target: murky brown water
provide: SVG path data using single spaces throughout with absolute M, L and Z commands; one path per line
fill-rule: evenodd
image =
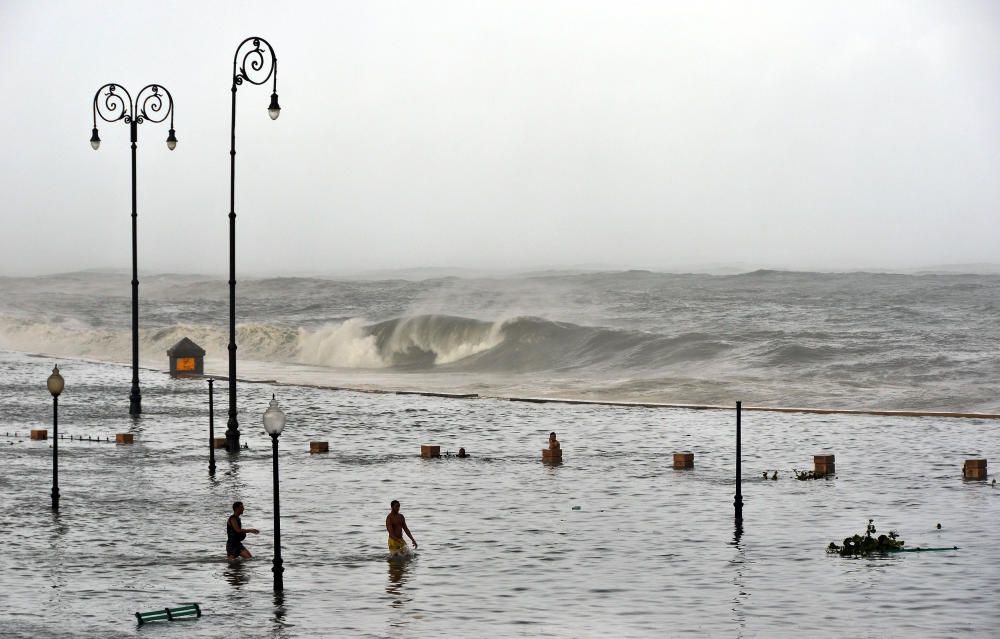
M 127 417 L 128 367 L 59 360 L 67 385 L 60 402 L 60 432 L 67 436 L 135 432 L 135 445 L 60 441 L 61 511 L 50 511 L 51 448 L 23 437 L 0 437 L 0 635 L 19 637 L 223 637 L 464 637 L 855 636 L 993 636 L 1000 625 L 1000 488 L 959 478 L 963 458 L 983 455 L 1000 464 L 1000 423 L 992 421 L 745 413 L 744 418 L 745 533 L 736 544 L 733 531 L 734 416 L 727 412 L 551 405 L 369 394 L 255 384 L 240 385 L 244 439 L 252 447 L 232 459 L 220 451 L 216 478 L 207 476 L 207 385 L 143 371 L 144 416 L 135 424 Z M 51 402 L 44 385 L 54 360 L 1 352 L 3 433 L 51 423 Z M 289 415 L 280 456 L 286 593 L 276 601 L 271 580 L 272 527 L 270 446 L 259 419 L 273 391 Z M 870 516 L 881 529 L 897 528 L 909 546 L 960 546 L 960 550 L 852 561 L 824 553 L 827 543 L 863 529 Z M 414 560 L 398 565 L 386 561 L 384 518 L 391 498 L 399 499 L 420 548 Z M 224 522 L 235 499 L 246 502 L 245 525 L 262 529 L 245 543 L 258 557 L 235 567 L 224 561 Z M 206 612 L 202 618 L 137 628 L 133 613 L 196 600 Z M 795 481 L 790 469 L 811 467 L 812 454 L 829 449 L 837 454 L 838 477 L 831 481 Z M 558 431 L 566 459 L 560 467 L 542 466 L 539 453 L 550 430 Z M 472 459 L 422 460 L 418 455 L 420 443 L 439 443 L 443 450 L 467 447 Z M 680 448 L 696 452 L 696 470 L 673 471 L 668 454 Z M 225 429 L 224 389 L 217 388 L 217 435 Z M 329 440 L 329 455 L 308 455 L 309 440 Z M 759 480 L 763 468 L 779 468 L 779 481 Z

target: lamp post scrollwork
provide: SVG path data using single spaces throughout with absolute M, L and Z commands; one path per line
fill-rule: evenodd
M 136 417 L 142 413 L 138 371 L 139 351 L 138 328 L 137 222 L 136 152 L 137 148 L 138 126 L 144 122 L 161 123 L 169 119 L 170 123 L 166 144 L 170 150 L 176 149 L 177 141 L 173 122 L 174 104 L 170 93 L 163 85 L 151 84 L 144 87 L 136 94 L 134 101 L 129 92 L 119 83 L 108 83 L 98 89 L 93 98 L 93 126 L 90 144 L 95 151 L 100 148 L 101 142 L 97 125 L 98 116 L 107 123 L 123 122 L 129 126 L 131 145 L 132 265 L 132 383 L 129 398 L 129 414 Z
M 226 435 L 227 449 L 230 453 L 238 452 L 240 435 L 237 413 L 236 388 L 237 378 L 236 350 L 236 283 L 235 232 L 236 224 L 235 201 L 236 134 L 236 102 L 237 88 L 245 83 L 260 85 L 272 81 L 272 91 L 268 114 L 273 121 L 281 114 L 276 90 L 277 76 L 277 58 L 269 42 L 259 37 L 249 37 L 242 41 L 237 48 L 234 58 L 231 93 L 231 145 L 230 154 L 231 164 L 230 187 L 229 237 L 230 241 L 229 261 L 230 273 L 229 281 L 230 295 L 230 336 L 228 348 L 229 368 L 229 406 Z

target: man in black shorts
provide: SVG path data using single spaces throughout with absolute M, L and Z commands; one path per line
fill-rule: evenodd
M 248 559 L 253 556 L 248 549 L 242 544 L 242 540 L 245 539 L 247 533 L 255 534 L 259 534 L 258 529 L 248 528 L 242 528 L 240 517 L 244 511 L 244 507 L 242 502 L 238 501 L 233 503 L 233 513 L 229 518 L 227 522 L 227 556 L 229 560 L 234 560 L 238 558 Z

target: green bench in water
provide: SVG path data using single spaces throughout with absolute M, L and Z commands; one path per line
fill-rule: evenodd
M 136 612 L 135 615 L 140 626 L 147 622 L 163 620 L 174 620 L 181 617 L 195 616 L 199 618 L 202 614 L 198 603 L 189 603 L 173 608 L 168 608 L 147 612 Z

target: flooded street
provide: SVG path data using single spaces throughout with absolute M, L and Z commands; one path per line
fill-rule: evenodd
M 209 478 L 207 383 L 142 371 L 143 417 L 134 423 L 127 415 L 128 367 L 0 352 L 3 382 L 0 452 L 0 526 L 5 552 L 0 555 L 0 635 L 16 637 L 389 637 L 498 636 L 555 637 L 764 636 L 992 636 L 1000 620 L 996 597 L 1000 583 L 1000 488 L 961 479 L 962 460 L 977 456 L 1000 462 L 1000 422 L 991 420 L 751 413 L 743 415 L 745 533 L 736 542 L 733 529 L 734 412 L 562 405 L 351 392 L 262 384 L 240 384 L 241 430 L 249 448 L 232 457 L 217 450 L 218 473 Z M 260 420 L 273 392 L 289 416 L 280 444 L 284 596 L 272 593 L 271 447 Z M 51 402 L 44 380 L 58 362 L 67 386 L 60 400 L 60 435 L 109 437 L 131 431 L 134 445 L 59 440 L 60 512 L 50 510 L 52 443 L 27 440 L 28 429 L 51 428 Z M 828 543 L 862 531 L 871 517 L 882 532 L 897 529 L 908 546 L 959 546 L 957 551 L 898 554 L 876 559 L 846 559 L 824 552 Z M 387 562 L 385 519 L 391 499 L 397 499 L 420 548 L 410 562 Z M 231 566 L 225 559 L 225 523 L 234 500 L 245 501 L 244 526 L 261 529 L 244 542 L 256 558 Z M 135 612 L 198 601 L 203 617 L 136 627 Z M 833 480 L 795 481 L 791 469 L 812 469 L 812 456 L 826 449 L 836 454 L 837 476 Z M 543 466 L 539 455 L 550 431 L 557 431 L 565 454 L 562 466 Z M 421 459 L 420 444 L 436 444 L 453 453 L 465 446 L 472 458 Z M 216 384 L 216 437 L 225 433 L 225 383 Z M 675 449 L 695 452 L 695 470 L 674 471 L 670 455 Z M 309 455 L 310 440 L 329 441 L 329 454 Z M 760 479 L 763 469 L 778 469 L 778 481 Z

